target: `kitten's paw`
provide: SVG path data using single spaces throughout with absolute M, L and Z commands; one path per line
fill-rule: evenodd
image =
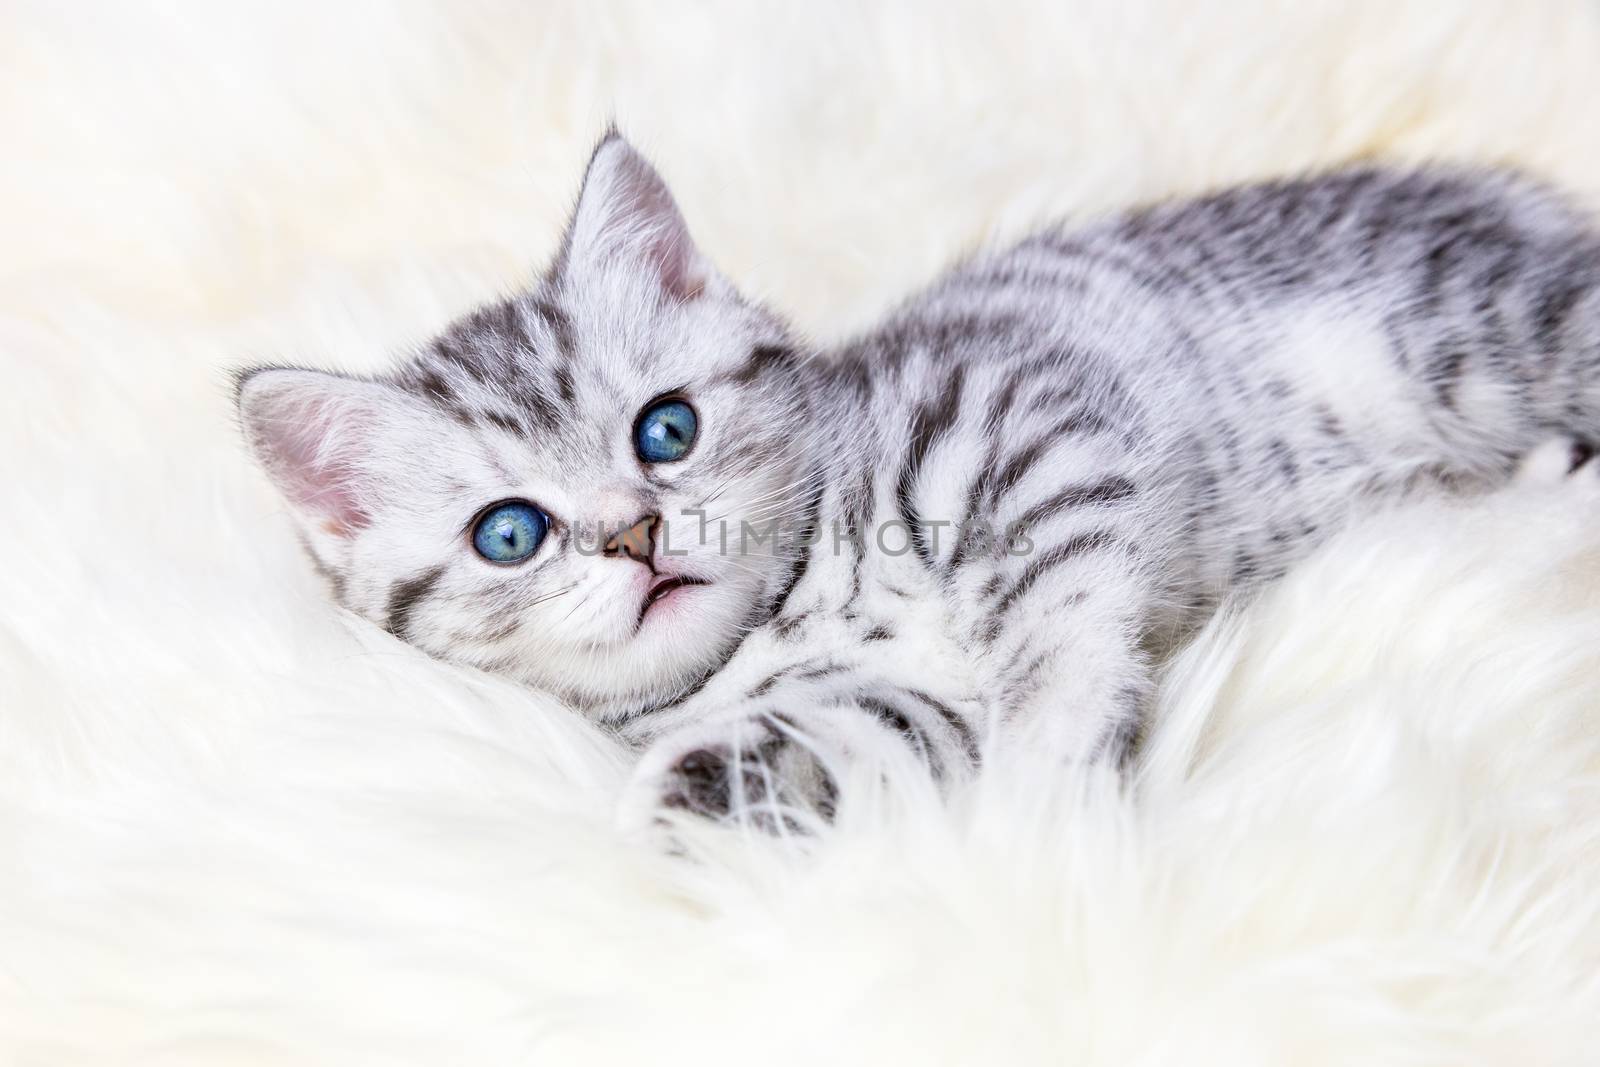
M 683 813 L 719 822 L 745 822 L 768 832 L 800 832 L 809 824 L 830 818 L 837 789 L 812 746 L 773 716 L 758 715 L 733 723 L 718 723 L 686 728 L 660 739 L 646 750 L 623 796 L 618 819 L 625 830 L 642 830 L 667 822 L 670 813 Z
M 1592 482 L 1600 470 L 1600 463 L 1595 463 L 1595 448 L 1586 442 L 1572 438 L 1555 438 L 1531 451 L 1522 461 L 1517 471 L 1516 480 L 1524 485 L 1549 486 L 1560 485 L 1573 478 L 1583 477 Z

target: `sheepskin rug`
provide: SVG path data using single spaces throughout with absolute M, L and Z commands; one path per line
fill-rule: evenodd
M 807 843 L 688 828 L 675 856 L 613 828 L 626 754 L 547 699 L 428 659 L 329 606 L 266 482 L 246 462 L 231 415 L 225 371 L 258 357 L 369 369 L 478 301 L 517 285 L 550 253 L 592 139 L 613 115 L 670 178 L 703 245 L 731 274 L 826 338 L 855 327 L 962 250 L 1044 220 L 1358 158 L 1514 161 L 1600 204 L 1600 10 L 1588 3 L 1107 0 L 973 6 L 897 0 L 842 4 L 209 2 L 130 4 L 12 0 L 0 10 L 0 1041 L 5 1065 L 126 1064 L 1580 1064 L 1600 1060 L 1600 481 L 1521 485 L 1473 503 L 1421 498 L 1365 518 L 1259 601 L 1222 618 L 1169 668 L 1158 722 L 1131 783 L 1010 765 L 942 803 L 913 784 L 863 792 L 836 830 Z

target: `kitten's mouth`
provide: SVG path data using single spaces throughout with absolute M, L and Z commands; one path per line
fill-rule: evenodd
M 686 587 L 710 585 L 707 581 L 684 575 L 674 575 L 661 578 L 652 584 L 646 593 L 640 609 L 639 618 L 640 625 L 649 611 L 654 605 L 668 597 L 678 590 Z

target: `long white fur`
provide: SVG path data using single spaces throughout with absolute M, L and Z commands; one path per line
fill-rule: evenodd
M 668 174 L 703 244 L 826 334 L 853 326 L 978 236 L 1018 232 L 1037 218 L 1366 154 L 1516 160 L 1591 195 L 1600 190 L 1600 33 L 1590 4 L 1234 4 L 1197 19 L 1191 4 L 1103 2 L 1012 12 L 905 3 L 783 14 L 729 3 L 678 16 L 643 5 L 599 12 L 273 5 L 182 12 L 23 7 L 5 36 L 0 185 L 0 470 L 6 491 L 0 575 L 0 1063 L 596 1063 L 751 1058 L 782 1062 L 1579 1063 L 1591 1057 L 1599 1005 L 1600 572 L 1595 501 L 1526 486 L 1476 509 L 1424 504 L 1363 523 L 1242 617 L 1219 623 L 1173 672 L 1136 803 L 1105 781 L 1055 783 L 1018 771 L 958 797 L 947 815 L 919 792 L 884 796 L 802 862 L 794 844 L 684 831 L 699 864 L 654 855 L 610 827 L 625 761 L 594 729 L 527 691 L 431 662 L 370 627 L 333 616 L 232 426 L 222 369 L 260 356 L 373 367 L 547 254 L 592 132 L 614 111 Z

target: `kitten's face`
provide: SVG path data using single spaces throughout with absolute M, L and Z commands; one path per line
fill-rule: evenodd
M 299 518 L 308 547 L 345 605 L 431 653 L 513 675 L 606 716 L 669 699 L 716 666 L 785 586 L 793 568 L 785 539 L 741 537 L 741 522 L 793 531 L 809 492 L 801 369 L 778 320 L 744 301 L 698 256 L 659 177 L 624 141 L 612 136 L 597 149 L 564 248 L 548 279 L 531 292 L 466 317 L 390 378 L 364 382 L 313 371 L 263 369 L 243 378 L 240 405 L 250 443 Z

